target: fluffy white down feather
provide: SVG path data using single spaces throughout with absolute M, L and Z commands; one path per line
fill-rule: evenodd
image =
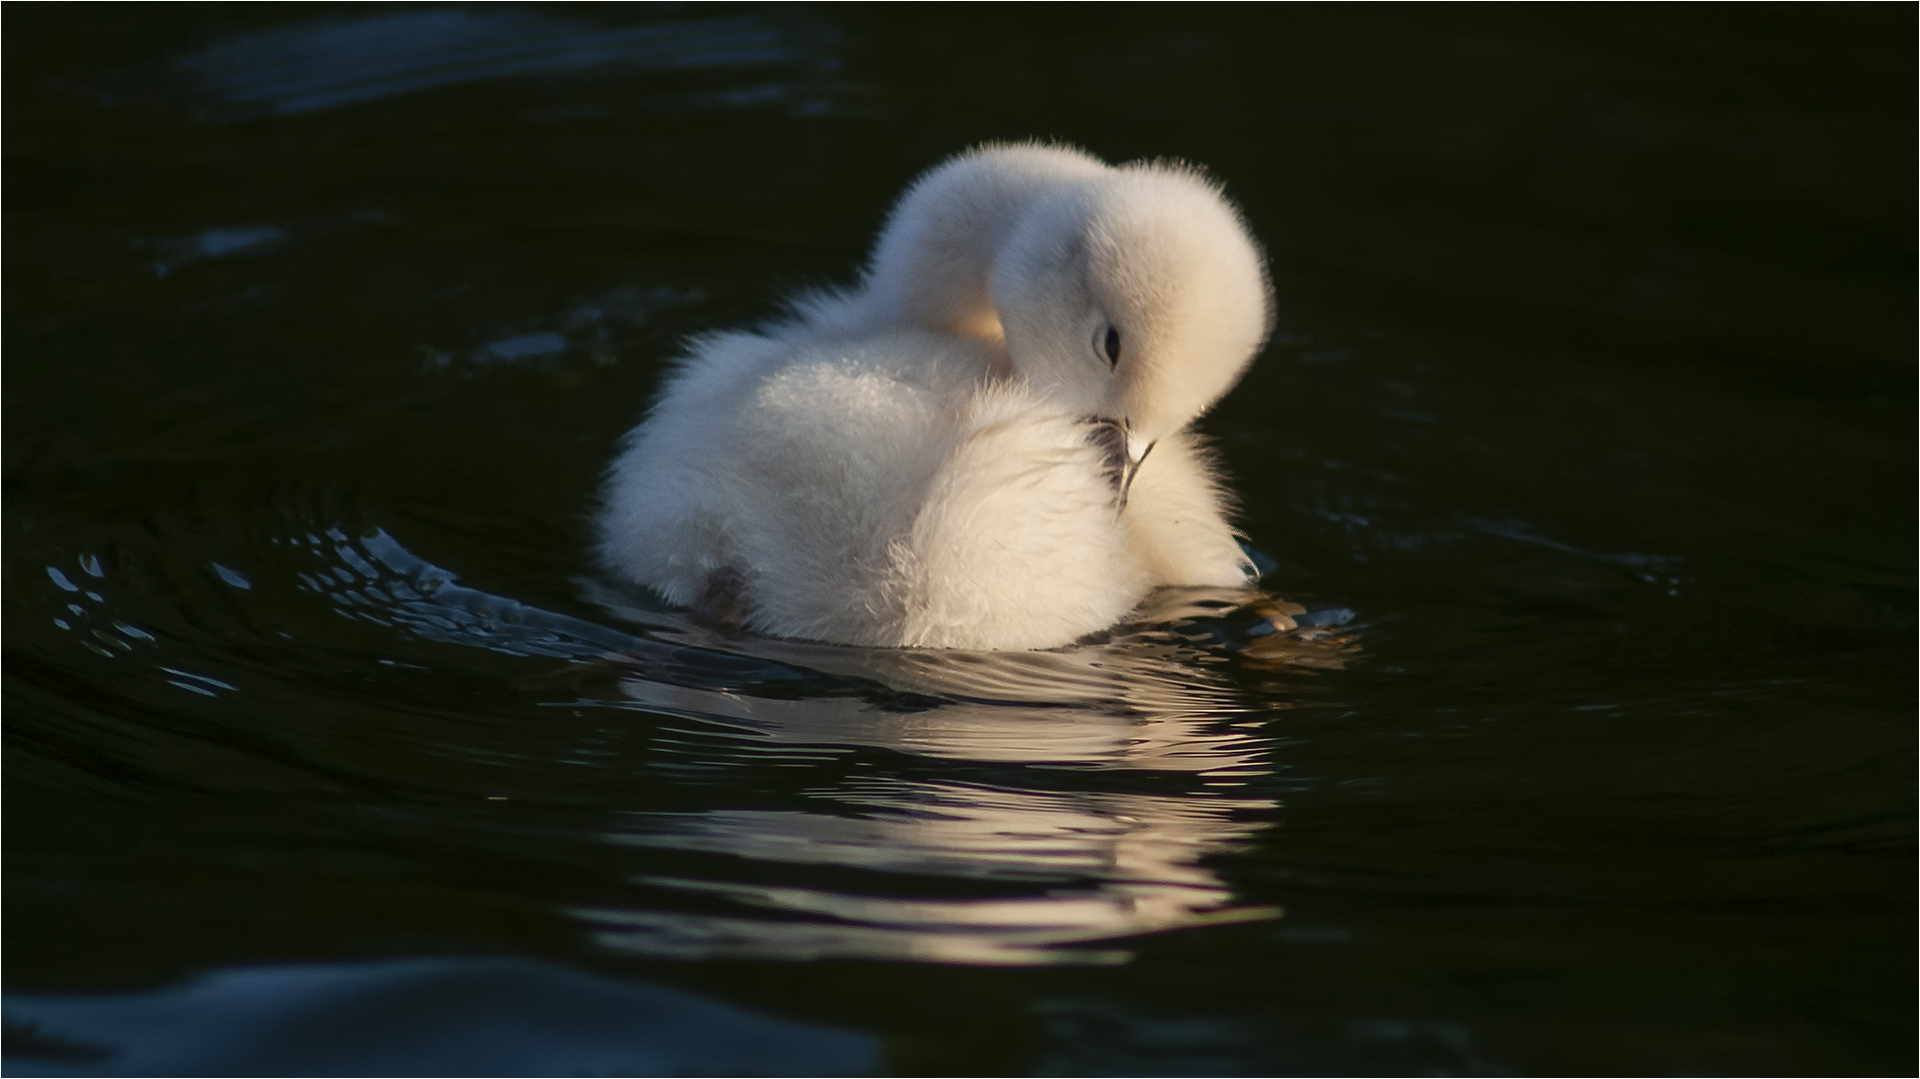
M 612 466 L 599 522 L 602 558 L 613 570 L 683 606 L 724 605 L 748 628 L 773 635 L 869 646 L 1026 650 L 1059 646 L 1114 624 L 1159 585 L 1244 586 L 1251 571 L 1231 529 L 1212 465 L 1185 426 L 1236 380 L 1266 330 L 1265 284 L 1257 250 L 1217 190 L 1187 170 L 1157 166 L 1110 167 L 1075 150 L 1031 145 L 986 147 L 939 166 L 907 191 L 884 232 L 861 288 L 803 298 L 788 323 L 699 338 Z M 1091 439 L 1093 415 L 1152 430 L 1155 440 L 1132 448 L 1132 483 L 1121 500 L 1106 453 Z M 1082 327 L 1121 326 L 1137 351 L 1111 364 L 1087 338 L 1086 357 L 1067 354 Z M 1032 257 L 1085 236 L 1118 271 Z M 1008 339 L 1000 320 L 1015 314 L 1028 337 Z M 1179 398 L 1177 417 L 1139 395 Z M 1032 347 L 1030 325 L 1061 332 Z M 1030 250 L 1011 272 L 1007 251 Z M 1155 250 L 1127 251 L 1143 235 Z

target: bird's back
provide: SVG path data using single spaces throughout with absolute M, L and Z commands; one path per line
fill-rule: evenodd
M 1115 513 L 1114 494 L 1085 425 L 1019 385 L 989 379 L 978 342 L 911 329 L 863 338 L 778 341 L 754 334 L 719 335 L 700 343 L 614 465 L 603 522 L 603 552 L 611 564 L 677 603 L 697 607 L 725 587 L 748 627 L 771 634 L 880 646 L 1047 647 L 1107 626 L 1137 602 L 1146 587 Z

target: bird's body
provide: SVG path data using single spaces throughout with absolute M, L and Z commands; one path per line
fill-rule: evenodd
M 789 322 L 700 338 L 613 465 L 600 520 L 602 556 L 614 570 L 668 598 L 769 634 L 869 646 L 1021 649 L 1055 647 L 1114 624 L 1157 585 L 1245 585 L 1250 569 L 1224 514 L 1223 495 L 1186 424 L 1237 377 L 1265 329 L 1265 296 L 1257 255 L 1219 194 L 1189 173 L 1157 167 L 1116 170 L 1072 150 L 1023 146 L 980 149 L 932 172 L 901 200 L 860 289 L 802 299 Z M 1226 273 L 1239 296 L 1174 295 L 1190 281 L 1118 250 L 1120 296 L 1102 296 L 1084 247 L 1107 238 L 1097 226 L 1157 192 L 1172 198 L 1174 217 L 1217 209 L 1244 251 Z M 1217 386 L 1190 388 L 1151 369 L 1156 341 L 1179 333 L 1141 316 L 1127 286 L 1146 294 L 1147 312 L 1204 317 L 1223 302 L 1242 325 L 1228 328 L 1222 358 L 1201 367 Z M 1131 383 L 1195 399 L 1184 415 L 1159 416 L 1109 386 Z M 1118 334 L 1139 342 L 1135 370 L 1123 371 Z M 1093 366 L 1073 346 L 1085 322 Z M 1146 205 L 1148 234 L 1169 215 Z

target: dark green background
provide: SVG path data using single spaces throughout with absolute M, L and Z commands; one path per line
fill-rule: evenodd
M 540 8 L 543 17 L 609 23 L 750 16 L 778 29 L 795 57 L 740 69 L 588 72 L 464 83 L 288 117 L 231 116 L 168 60 L 271 25 L 378 14 L 366 7 L 10 5 L 5 13 L 6 975 L 9 993 L 138 992 L 230 966 L 506 954 L 679 988 L 772 1015 L 871 1035 L 896 1074 L 1912 1074 L 1914 1062 L 1915 16 L 1911 5 Z M 1245 383 L 1209 417 L 1276 594 L 1359 614 L 1359 652 L 1344 671 L 1286 676 L 1215 663 L 1258 719 L 1274 810 L 1249 848 L 1208 860 L 1241 902 L 1285 906 L 1285 919 L 1146 937 L 1122 968 L 988 969 L 905 963 L 639 960 L 598 949 L 562 908 L 616 902 L 650 855 L 603 841 L 610 813 L 794 805 L 843 765 L 780 761 L 705 770 L 662 749 L 661 716 L 549 707 L 582 696 L 569 665 L 345 619 L 299 583 L 289 536 L 377 528 L 487 594 L 614 626 L 583 594 L 585 529 L 600 471 L 684 335 L 763 316 L 792 288 L 848 280 L 892 195 L 921 168 L 977 140 L 1032 136 L 1072 140 L 1112 160 L 1177 155 L 1222 177 L 1271 255 L 1280 329 Z M 281 240 L 155 272 L 193 234 L 264 226 Z M 80 582 L 83 557 L 101 559 L 103 598 L 76 629 L 46 566 Z M 536 362 L 486 362 L 485 342 L 566 331 L 570 348 Z M 881 755 L 892 775 L 1016 786 L 1010 774 Z M 1052 789 L 1176 789 L 1165 778 L 1053 771 Z M 575 333 L 566 313 L 617 289 L 638 312 Z M 170 685 L 161 664 L 237 686 L 211 698 Z M 155 639 L 123 649 L 89 637 L 115 618 Z M 765 865 L 757 880 L 817 883 L 806 866 Z M 243 571 L 252 589 L 223 586 L 209 562 Z

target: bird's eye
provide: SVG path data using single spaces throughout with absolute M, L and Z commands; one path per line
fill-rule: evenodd
M 1103 346 L 1105 354 L 1111 364 L 1116 367 L 1121 353 L 1121 343 L 1120 334 L 1116 327 L 1109 326 L 1105 332 Z

